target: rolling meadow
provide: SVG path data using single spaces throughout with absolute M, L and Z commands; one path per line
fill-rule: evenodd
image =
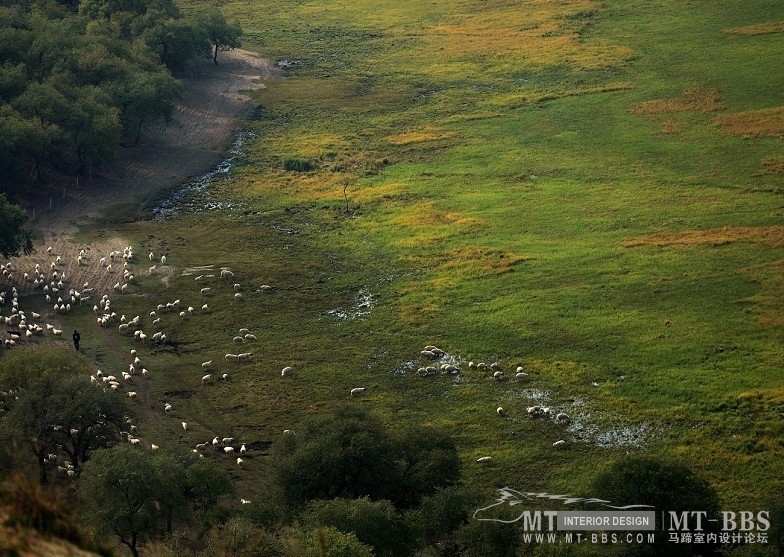
M 168 344 L 143 349 L 153 376 L 139 403 L 148 410 L 140 428 L 151 442 L 188 449 L 222 434 L 266 447 L 307 416 L 348 402 L 378 415 L 389 426 L 429 425 L 450 434 L 459 446 L 463 483 L 487 490 L 489 501 L 496 487 L 585 495 L 598 470 L 623 455 L 640 454 L 685 464 L 717 488 L 724 509 L 764 509 L 784 480 L 784 316 L 784 71 L 784 4 L 764 0 L 704 2 L 617 0 L 513 1 L 435 0 L 225 1 L 222 10 L 243 25 L 243 46 L 279 63 L 287 75 L 252 93 L 260 108 L 244 126 L 251 135 L 229 178 L 214 183 L 198 202 L 205 206 L 161 221 L 107 222 L 80 230 L 75 244 L 119 236 L 142 253 L 167 253 L 167 271 L 148 275 L 115 302 L 124 314 L 144 316 L 158 304 L 177 299 L 198 309 L 193 315 L 162 314 Z M 87 352 L 102 369 L 124 366 L 134 339 L 95 327 L 93 315 L 68 317 L 66 328 L 80 327 Z M 241 470 L 226 463 L 241 495 L 256 499 L 270 463 L 252 452 Z M 435 344 L 461 369 L 458 375 L 418 372 L 432 363 L 419 352 Z M 245 326 L 258 338 L 240 348 L 254 353 L 252 362 L 224 362 L 223 354 L 240 350 L 231 340 Z M 570 424 L 528 417 L 525 409 L 538 404 L 570 415 Z M 200 363 L 208 359 L 232 380 L 202 385 Z M 499 362 L 505 378 L 469 368 L 468 362 Z M 200 0 L 181 0 L 185 14 L 204 7 Z M 242 301 L 235 301 L 231 282 L 242 284 Z M 231 281 L 218 278 L 221 267 L 235 273 Z M 494 457 L 490 467 L 475 464 L 485 454 Z M 173 417 L 162 412 L 165 401 L 175 405 Z M 364 396 L 350 397 L 353 387 L 366 387 Z M 529 375 L 516 380 L 518 365 Z

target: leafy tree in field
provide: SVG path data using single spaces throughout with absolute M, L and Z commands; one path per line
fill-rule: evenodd
M 83 504 L 83 515 L 84 521 L 99 530 L 112 532 L 122 544 L 126 545 L 135 557 L 139 555 L 138 546 L 153 535 L 157 516 L 156 503 L 160 497 L 160 478 L 149 455 L 137 448 L 123 443 L 111 449 L 97 451 L 91 460 L 85 464 L 76 490 Z
M 70 351 L 39 347 L 30 349 L 20 348 L 4 356 L 0 363 L 0 386 L 4 390 L 13 389 L 16 393 L 15 398 L 7 397 L 0 402 L 4 411 L 0 416 L 0 431 L 6 442 L 16 441 L 28 446 L 38 461 L 41 483 L 47 483 L 45 459 L 48 453 L 65 452 L 76 469 L 88 458 L 93 450 L 113 444 L 120 439 L 120 430 L 129 411 L 126 402 L 115 394 L 88 382 L 86 366 Z
M 365 497 L 357 499 L 346 499 L 318 500 L 310 503 L 303 514 L 303 522 L 311 527 L 332 526 L 342 532 L 355 534 L 359 541 L 373 548 L 374 554 L 380 557 L 401 557 L 412 554 L 418 544 L 417 536 L 405 519 L 390 502 L 385 500 L 373 501 Z
M 109 449 L 97 451 L 84 466 L 78 482 L 78 494 L 84 505 L 83 517 L 85 521 L 100 529 L 110 528 L 113 534 L 137 556 L 140 545 L 164 532 L 172 535 L 174 519 L 186 519 L 190 517 L 191 501 L 196 506 L 211 502 L 216 505 L 218 497 L 233 490 L 226 471 L 212 463 L 197 458 L 189 453 L 183 456 L 164 451 L 150 453 L 127 444 L 121 444 Z
M 217 65 L 217 58 L 219 50 L 229 50 L 241 46 L 241 40 L 242 30 L 239 22 L 228 23 L 222 13 L 216 7 L 201 14 L 198 18 L 200 27 L 204 29 L 211 45 L 214 45 L 213 52 L 213 62 Z
M 459 473 L 454 445 L 448 437 L 434 430 L 420 429 L 394 436 L 378 418 L 354 407 L 343 407 L 335 410 L 332 414 L 309 417 L 297 429 L 297 436 L 287 436 L 273 447 L 274 475 L 286 501 L 295 509 L 311 499 L 350 498 L 369 497 L 373 499 L 388 499 L 401 508 L 411 507 L 421 497 L 455 481 Z
M 212 462 L 200 459 L 189 466 L 186 471 L 186 482 L 189 498 L 193 503 L 193 507 L 198 517 L 203 524 L 208 524 L 220 518 L 222 507 L 217 506 L 220 497 L 234 493 L 234 487 L 226 471 Z
M 424 498 L 414 515 L 416 518 L 415 523 L 421 526 L 421 536 L 423 543 L 427 546 L 437 555 L 445 557 L 459 555 L 460 546 L 457 541 L 456 534 L 458 530 L 469 522 L 473 513 L 480 505 L 482 500 L 480 491 L 451 486 L 439 490 L 432 495 Z
M 283 540 L 284 548 L 282 554 L 286 557 L 373 557 L 372 548 L 360 542 L 354 534 L 342 532 L 333 527 L 319 527 L 321 528 L 299 530 L 289 529 L 285 531 Z
M 26 211 L 20 207 L 9 203 L 4 193 L 0 193 L 0 253 L 4 258 L 15 257 L 23 253 L 27 254 L 32 253 L 33 249 L 31 236 L 31 232 L 23 227 L 27 221 L 28 216 Z
M 611 464 L 597 476 L 590 492 L 592 496 L 609 500 L 615 505 L 629 505 L 638 504 L 654 506 L 657 512 L 706 511 L 706 518 L 718 517 L 720 509 L 717 493 L 708 482 L 697 476 L 687 467 L 678 463 L 663 462 L 652 458 L 635 456 L 623 458 Z M 667 543 L 667 533 L 657 530 L 657 543 L 650 546 L 644 545 L 630 547 L 626 554 L 684 556 L 693 554 L 710 555 L 716 551 L 716 547 L 705 543 L 697 545 Z M 704 519 L 703 524 L 706 533 L 716 529 L 716 523 Z

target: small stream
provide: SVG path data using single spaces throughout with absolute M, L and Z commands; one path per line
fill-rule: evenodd
M 209 186 L 217 182 L 226 180 L 237 162 L 244 154 L 243 148 L 248 141 L 256 138 L 257 134 L 249 130 L 242 130 L 237 135 L 225 158 L 211 170 L 186 182 L 170 195 L 160 200 L 152 210 L 154 220 L 165 220 L 179 213 L 197 213 L 212 210 L 228 209 L 234 206 L 231 202 L 215 198 Z

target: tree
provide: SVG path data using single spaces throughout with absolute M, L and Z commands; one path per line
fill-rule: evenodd
M 450 486 L 437 491 L 432 495 L 424 498 L 415 514 L 415 523 L 421 525 L 423 542 L 434 551 L 436 555 L 447 557 L 459 555 L 459 545 L 456 538 L 456 532 L 469 522 L 473 512 L 480 506 L 481 498 L 481 492 L 455 486 Z
M 333 527 L 312 528 L 299 530 L 289 529 L 285 531 L 283 541 L 285 545 L 284 556 L 289 557 L 373 557 L 372 548 L 360 542 L 353 533 L 344 533 Z
M 0 253 L 4 258 L 17 257 L 22 253 L 29 254 L 33 252 L 32 235 L 30 230 L 23 228 L 28 218 L 27 212 L 20 207 L 9 203 L 4 193 L 0 193 Z
M 354 533 L 359 541 L 373 548 L 374 554 L 380 557 L 400 557 L 412 554 L 418 543 L 417 537 L 404 518 L 388 500 L 374 501 L 364 497 L 357 499 L 346 499 L 318 500 L 310 503 L 303 514 L 303 522 L 312 527 L 332 526 L 343 533 Z
M 460 475 L 460 462 L 454 441 L 446 433 L 432 428 L 412 427 L 402 431 L 397 440 L 400 478 L 399 492 L 396 496 L 399 506 L 416 507 L 424 496 L 433 494 L 438 488 L 450 485 L 457 481 Z
M 0 430 L 4 439 L 27 445 L 39 463 L 41 484 L 47 482 L 46 465 L 45 460 L 48 454 L 61 450 L 67 454 L 76 469 L 87 458 L 92 450 L 110 445 L 118 440 L 125 415 L 130 412 L 124 399 L 118 399 L 116 394 L 89 383 L 87 369 L 83 361 L 71 351 L 44 347 L 20 348 L 0 359 L 0 387 L 16 391 L 16 396 L 2 399 L 4 415 L 0 421 Z
M 718 517 L 720 508 L 717 494 L 707 481 L 697 476 L 687 467 L 681 464 L 661 461 L 646 457 L 631 456 L 623 458 L 609 465 L 596 478 L 591 489 L 591 496 L 609 500 L 614 505 L 651 505 L 659 512 L 705 511 L 707 514 L 703 524 L 706 534 L 712 531 L 717 532 L 716 524 L 708 519 Z M 637 552 L 644 554 L 674 556 L 695 554 L 708 555 L 717 550 L 716 546 L 708 544 L 669 544 L 666 533 L 659 528 L 656 532 L 657 543 L 650 546 L 644 545 L 629 547 L 628 555 Z
M 138 547 L 146 539 L 152 536 L 156 521 L 156 503 L 160 498 L 160 477 L 147 454 L 135 447 L 124 444 L 112 448 L 97 451 L 91 460 L 85 464 L 77 488 L 78 495 L 84 505 L 83 516 L 84 521 L 101 530 L 108 530 L 115 534 L 120 542 L 128 547 L 134 557 L 138 557 Z
M 214 45 L 213 54 L 213 62 L 217 65 L 217 56 L 219 50 L 224 51 L 241 46 L 241 42 L 242 30 L 239 22 L 228 23 L 222 13 L 217 8 L 213 8 L 199 15 L 198 19 L 200 27 L 204 29 L 211 45 Z

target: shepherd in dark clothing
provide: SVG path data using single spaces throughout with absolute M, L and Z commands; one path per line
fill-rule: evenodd
M 75 348 L 78 352 L 79 349 L 80 335 L 78 331 L 74 330 L 72 337 Z

